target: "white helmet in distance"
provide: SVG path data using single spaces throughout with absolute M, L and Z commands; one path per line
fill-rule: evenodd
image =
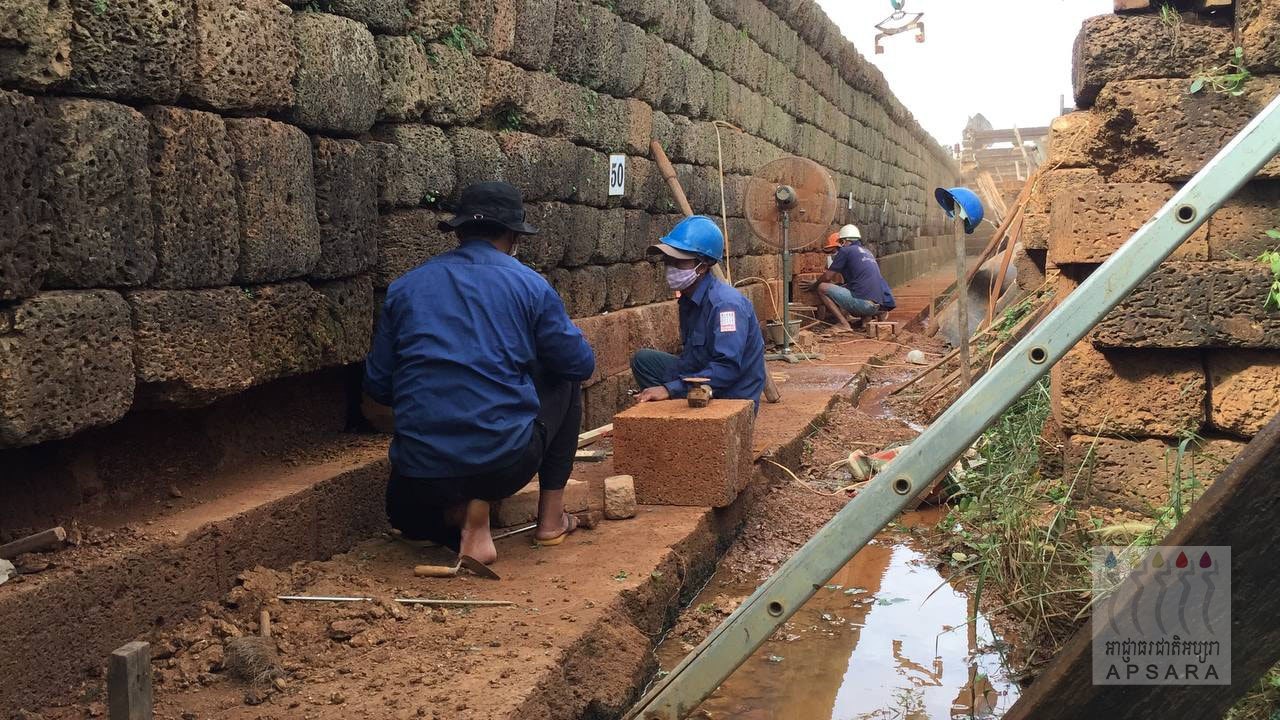
M 839 239 L 845 241 L 861 241 L 862 237 L 859 229 L 856 225 L 850 224 L 842 227 L 838 232 Z

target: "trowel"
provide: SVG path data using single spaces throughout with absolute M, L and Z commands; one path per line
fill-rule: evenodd
M 467 555 L 459 555 L 457 563 L 451 566 L 443 565 L 417 565 L 414 569 L 415 576 L 422 577 L 444 578 L 455 577 L 459 574 L 460 570 L 464 569 L 482 578 L 497 580 L 501 579 L 499 575 L 483 563 Z

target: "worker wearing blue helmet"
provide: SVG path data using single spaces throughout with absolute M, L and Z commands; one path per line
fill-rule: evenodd
M 682 351 L 679 356 L 651 349 L 641 349 L 632 356 L 631 365 L 634 377 L 641 390 L 637 398 L 640 403 L 685 397 L 688 389 L 684 377 L 709 378 L 714 398 L 750 399 L 758 405 L 765 384 L 764 341 L 753 306 L 743 294 L 715 276 L 712 270 L 723 258 L 724 237 L 715 221 L 705 216 L 693 216 L 684 220 L 659 242 L 648 249 L 648 253 L 663 258 L 669 288 L 682 293 L 678 303 Z

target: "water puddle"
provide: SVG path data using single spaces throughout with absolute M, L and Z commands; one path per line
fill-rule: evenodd
M 973 602 L 961 587 L 950 585 L 906 534 L 886 533 L 873 540 L 691 716 L 709 718 L 815 720 L 998 718 L 1016 701 L 1017 687 L 1003 672 L 998 651 L 999 643 L 985 617 L 968 624 Z M 742 599 L 755 588 L 730 587 L 714 578 L 689 611 L 714 613 L 732 599 Z M 657 650 L 662 669 L 671 670 L 688 651 L 678 639 L 670 639 Z M 903 525 L 934 525 L 941 516 L 938 509 L 904 515 Z

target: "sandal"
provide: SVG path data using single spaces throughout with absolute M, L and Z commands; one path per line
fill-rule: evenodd
M 557 546 L 563 543 L 566 537 L 576 531 L 579 526 L 578 518 L 566 511 L 562 513 L 565 520 L 564 528 L 561 533 L 553 537 L 544 539 L 535 537 L 534 542 L 539 547 L 552 547 Z

